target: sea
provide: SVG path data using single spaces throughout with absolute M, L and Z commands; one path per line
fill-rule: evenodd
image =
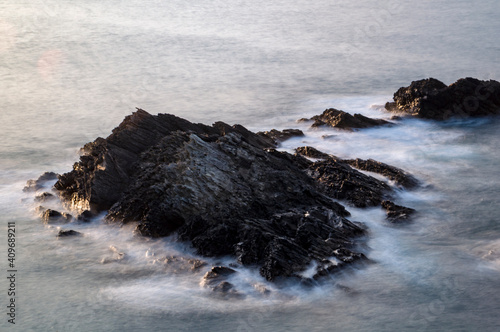
M 316 115 L 331 107 L 376 118 L 391 118 L 383 107 L 397 89 L 419 79 L 433 77 L 449 84 L 463 77 L 500 80 L 500 1 L 492 0 L 375 1 L 371 0 L 253 0 L 85 0 L 0 0 L 0 331 L 11 331 L 353 331 L 500 331 L 500 118 L 453 119 L 442 122 L 403 117 L 392 126 L 349 132 L 328 128 L 313 128 L 296 120 Z M 412 221 L 397 226 L 388 222 L 381 208 L 358 209 L 347 205 L 351 220 L 365 224 L 369 232 L 359 248 L 371 261 L 326 278 L 310 288 L 296 284 L 278 285 L 264 281 L 256 269 L 239 267 L 231 281 L 244 297 L 233 299 L 220 298 L 199 283 L 209 266 L 235 263 L 232 257 L 206 258 L 197 256 L 190 246 L 172 237 L 152 240 L 133 235 L 133 225 L 108 225 L 99 216 L 89 223 L 45 226 L 37 215 L 33 193 L 22 192 L 26 182 L 48 171 L 67 173 L 79 157 L 79 148 L 98 137 L 104 137 L 138 106 L 153 114 L 171 113 L 194 122 L 240 124 L 253 131 L 293 128 L 302 129 L 306 136 L 285 141 L 278 149 L 292 153 L 295 147 L 308 145 L 342 158 L 371 158 L 403 169 L 420 179 L 422 186 L 412 190 L 396 189 L 395 202 L 418 210 Z M 172 256 L 203 259 L 210 264 L 199 272 L 177 271 L 159 263 L 159 258 Z M 57 238 L 59 230 L 79 230 L 83 237 Z M 113 261 L 114 251 L 124 252 L 126 259 Z M 265 286 L 270 293 L 257 292 Z

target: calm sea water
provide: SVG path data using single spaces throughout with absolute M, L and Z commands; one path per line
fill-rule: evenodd
M 218 1 L 42 1 L 22 3 L 6 0 L 0 2 L 0 218 L 2 227 L 0 259 L 1 329 L 7 331 L 476 331 L 497 331 L 500 326 L 500 232 L 499 119 L 462 120 L 437 123 L 412 119 L 402 120 L 398 126 L 347 133 L 330 129 L 312 130 L 294 120 L 315 115 L 330 107 L 377 117 L 387 117 L 379 108 L 398 88 L 418 79 L 434 76 L 448 84 L 463 76 L 500 80 L 499 1 L 386 1 Z M 174 273 L 152 262 L 163 255 L 194 255 L 189 247 L 170 238 L 153 241 L 132 237 L 131 229 L 108 226 L 97 220 L 91 224 L 62 226 L 86 233 L 82 238 L 57 240 L 57 227 L 45 227 L 33 214 L 32 196 L 21 192 L 26 181 L 46 171 L 69 172 L 81 145 L 107 134 L 138 106 L 152 113 L 172 113 L 197 122 L 211 123 L 219 120 L 242 124 L 253 130 L 302 128 L 307 137 L 290 140 L 281 147 L 286 151 L 307 144 L 341 157 L 373 158 L 409 170 L 424 182 L 422 189 L 398 193 L 397 201 L 420 211 L 413 223 L 397 228 L 386 223 L 381 209 L 350 209 L 353 220 L 364 222 L 371 231 L 363 249 L 375 264 L 348 271 L 308 291 L 292 285 L 280 290 L 262 280 L 256 271 L 243 269 L 233 281 L 248 297 L 237 301 L 215 300 L 199 285 L 200 275 Z M 17 233 L 16 325 L 7 323 L 7 222 L 15 222 Z M 125 263 L 100 264 L 102 259 L 112 255 L 111 244 L 128 254 Z M 273 293 L 267 298 L 253 292 L 251 283 L 265 284 Z M 209 263 L 230 263 L 230 258 Z

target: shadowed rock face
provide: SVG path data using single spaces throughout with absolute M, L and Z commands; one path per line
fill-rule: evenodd
M 312 162 L 301 156 L 276 151 L 274 139 L 253 133 L 240 126 L 232 126 L 219 122 L 211 126 L 194 124 L 169 114 L 154 116 L 140 109 L 123 121 L 107 139 L 99 138 L 83 147 L 80 161 L 74 164 L 73 171 L 60 176 L 55 186 L 62 200 L 73 209 L 95 213 L 108 210 L 107 219 L 111 222 L 138 222 L 136 231 L 144 236 L 161 237 L 176 232 L 181 240 L 189 241 L 199 254 L 207 256 L 233 255 L 243 265 L 259 266 L 262 275 L 269 280 L 297 275 L 308 267 L 314 259 L 318 263 L 316 277 L 366 257 L 354 251 L 354 238 L 365 233 L 361 227 L 345 218 L 349 213 L 331 198 L 345 199 L 357 206 L 379 205 L 391 189 L 385 183 L 352 169 L 349 165 L 332 160 Z
M 486 81 L 482 81 L 472 78 L 463 78 L 448 86 L 438 80 L 432 78 L 412 82 L 410 86 L 400 88 L 394 95 L 394 102 L 388 102 L 385 107 L 390 111 L 403 112 L 418 117 L 439 120 L 444 120 L 454 117 L 471 117 L 495 115 L 500 113 L 500 83 L 494 80 Z

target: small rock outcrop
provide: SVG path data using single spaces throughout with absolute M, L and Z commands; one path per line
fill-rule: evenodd
M 378 161 L 371 159 L 365 160 L 357 158 L 355 159 L 344 160 L 344 162 L 358 169 L 371 172 L 377 173 L 382 175 L 394 181 L 398 185 L 402 187 L 410 189 L 415 187 L 419 185 L 419 181 L 415 177 L 401 169 Z
M 310 164 L 307 169 L 311 177 L 312 177 L 322 184 L 329 195 L 338 199 L 346 200 L 356 207 L 364 207 L 380 205 L 384 200 L 390 197 L 391 187 L 384 182 L 360 172 L 354 168 L 381 174 L 392 180 L 397 184 L 408 189 L 413 188 L 419 184 L 417 179 L 399 168 L 370 159 L 369 160 L 355 159 L 345 160 L 332 155 L 329 155 L 309 146 L 295 148 L 296 153 L 302 155 L 319 160 Z
M 82 234 L 82 233 L 72 230 L 60 230 L 57 235 L 57 237 L 68 237 L 81 236 Z
M 72 221 L 73 221 L 73 216 L 67 213 L 54 210 L 50 209 L 46 209 L 41 213 L 42 221 L 46 224 L 57 224 L 68 223 Z
M 285 129 L 281 131 L 275 129 L 271 129 L 273 130 L 261 132 L 257 132 L 257 135 L 263 136 L 271 139 L 274 140 L 275 144 L 277 144 L 284 141 L 294 137 L 302 137 L 305 135 L 304 134 L 301 130 L 297 129 Z
M 56 198 L 53 194 L 46 192 L 44 192 L 40 194 L 36 196 L 35 195 L 34 201 L 37 202 L 46 202 L 52 200 Z
M 58 178 L 58 174 L 57 174 L 53 172 L 44 172 L 38 179 L 34 180 L 28 180 L 26 185 L 23 189 L 24 192 L 35 192 L 39 190 L 44 188 L 44 184 L 45 184 L 49 181 L 55 180 Z
M 387 220 L 393 223 L 398 223 L 410 219 L 412 215 L 416 212 L 415 210 L 407 207 L 397 205 L 391 201 L 383 201 L 381 204 L 384 209 L 386 209 L 387 216 Z
M 351 130 L 374 127 L 378 126 L 387 125 L 391 124 L 391 123 L 382 119 L 375 119 L 369 118 L 360 114 L 356 114 L 352 115 L 346 112 L 332 108 L 325 110 L 321 115 L 317 115 L 311 118 L 314 122 L 311 127 L 325 126 L 326 125 L 340 129 Z M 301 119 L 302 121 L 306 119 Z
M 448 86 L 436 79 L 430 78 L 412 82 L 409 87 L 402 87 L 395 93 L 393 98 L 394 102 L 390 102 L 386 103 L 385 108 L 390 111 L 401 112 L 417 117 L 438 120 L 445 120 L 454 117 L 462 118 L 469 117 L 487 116 L 500 114 L 500 83 L 494 80 L 484 81 L 468 77 L 463 78 Z

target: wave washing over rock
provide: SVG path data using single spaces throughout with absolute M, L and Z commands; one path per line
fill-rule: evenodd
M 99 213 L 106 212 L 106 221 L 118 223 L 137 222 L 136 233 L 151 237 L 164 237 L 175 233 L 181 241 L 189 241 L 198 254 L 209 257 L 232 256 L 243 266 L 258 267 L 262 276 L 271 281 L 287 278 L 305 279 L 300 275 L 314 263 L 315 269 L 311 279 L 318 279 L 355 262 L 366 260 L 365 255 L 356 248 L 357 239 L 365 234 L 365 227 L 345 218 L 351 215 L 337 199 L 357 207 L 380 206 L 386 210 L 388 222 L 398 222 L 409 219 L 415 210 L 392 203 L 393 186 L 355 169 L 378 173 L 393 181 L 396 186 L 410 189 L 419 185 L 418 180 L 400 169 L 377 161 L 360 159 L 344 160 L 307 146 L 298 148 L 295 154 L 277 151 L 278 142 L 293 136 L 302 136 L 302 131 L 292 130 L 253 133 L 239 125 L 230 126 L 220 121 L 211 126 L 193 123 L 170 114 L 153 115 L 139 109 L 124 120 L 106 139 L 99 138 L 83 147 L 80 161 L 74 164 L 73 171 L 59 176 L 54 188 L 65 206 L 78 215 L 76 219 L 68 214 L 39 208 L 45 222 L 87 221 Z M 406 110 L 405 105 L 412 105 L 410 113 L 422 116 L 421 109 L 427 102 L 447 89 L 430 79 L 412 83 L 409 88 L 402 88 L 394 95 L 398 110 Z M 215 266 L 208 277 L 217 281 L 208 283 L 218 290 L 228 293 L 231 287 L 221 276 L 233 274 L 232 268 Z M 38 181 L 29 180 L 26 190 L 36 190 L 40 183 L 55 176 L 46 172 Z M 399 96 L 411 93 L 414 99 L 403 102 Z M 444 115 L 451 106 L 447 105 L 439 109 Z M 53 199 L 48 193 L 39 199 Z M 483 88 L 476 88 L 471 93 L 476 94 Z M 489 94 L 497 99 L 497 92 Z M 342 117 L 348 113 L 337 111 Z M 484 114 L 476 111 L 472 116 Z M 429 90 L 429 84 L 436 87 Z

